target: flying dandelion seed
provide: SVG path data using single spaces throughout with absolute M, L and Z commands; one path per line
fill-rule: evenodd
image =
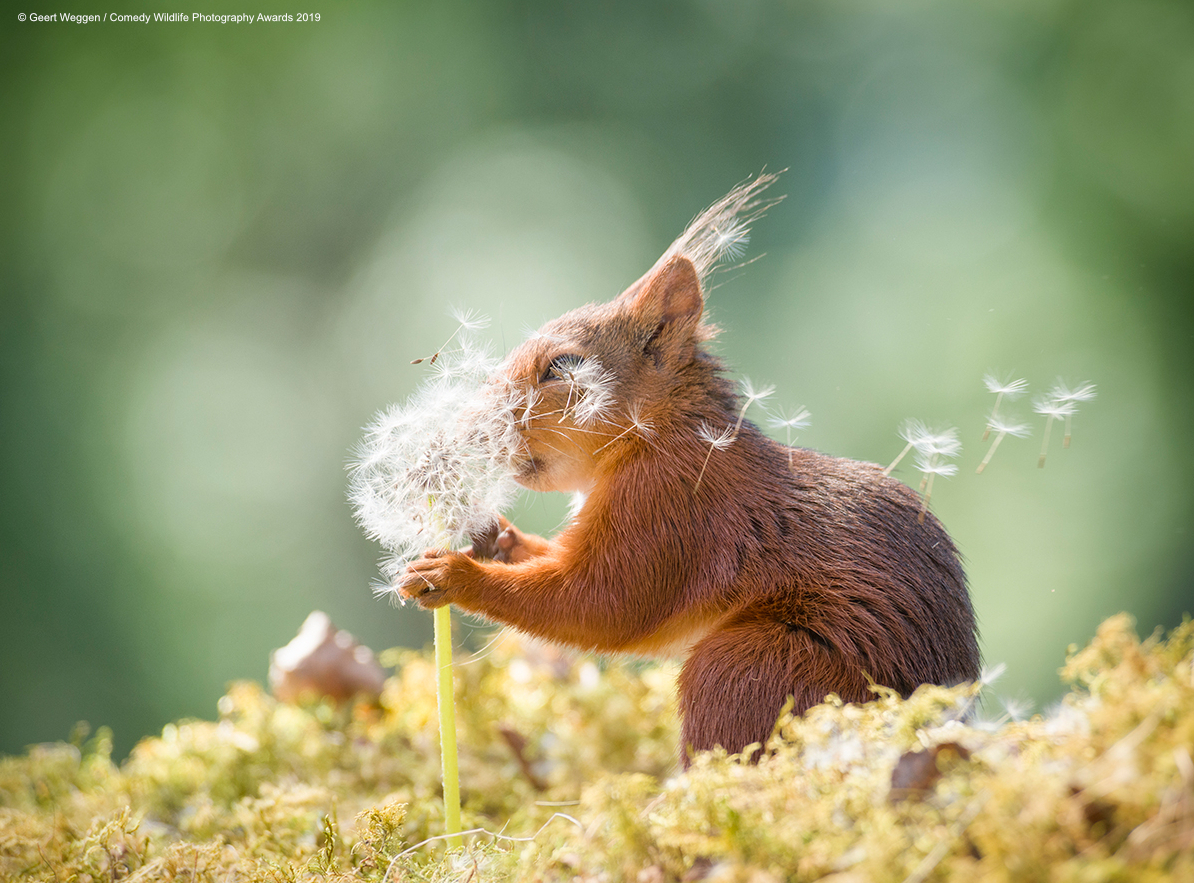
M 1057 401 L 1064 402 L 1075 406 L 1072 410 L 1065 414 L 1065 433 L 1063 439 L 1063 448 L 1069 448 L 1072 434 L 1072 418 L 1078 403 L 1092 400 L 1096 395 L 1096 389 L 1095 384 L 1087 382 L 1072 389 L 1068 388 L 1064 383 L 1059 382 L 1049 394 Z
M 772 385 L 756 390 L 748 377 L 741 380 L 742 393 L 745 400 L 739 413 L 734 430 L 735 436 L 741 428 L 746 413 L 750 406 L 756 402 L 764 400 L 773 394 L 776 387 Z
M 634 434 L 649 444 L 655 435 L 655 428 L 652 422 L 641 415 L 641 403 L 636 402 L 627 410 L 627 425 L 617 434 L 604 444 L 597 448 L 598 453 L 628 435 Z
M 905 446 L 893 461 L 883 471 L 884 476 L 889 476 L 896 467 L 908 453 L 912 449 L 922 442 L 929 434 L 923 423 L 914 419 L 907 419 L 899 431 L 899 435 L 906 441 Z
M 1011 418 L 1007 418 L 992 413 L 988 420 L 988 433 L 993 430 L 996 435 L 987 453 L 977 468 L 975 473 L 982 473 L 990 461 L 995 451 L 1005 436 L 1010 435 L 1023 438 L 1030 435 L 1030 427 L 1026 424 L 1014 422 Z
M 728 425 L 718 433 L 707 423 L 702 421 L 697 430 L 697 436 L 709 445 L 709 449 L 703 462 L 694 490 L 699 489 L 709 461 L 714 451 L 727 449 L 736 438 L 736 430 Z
M 587 358 L 563 369 L 564 377 L 569 386 L 568 398 L 560 420 L 570 416 L 576 423 L 583 427 L 606 417 L 614 404 L 613 388 L 614 376 L 606 371 L 596 359 Z
M 944 458 L 957 456 L 961 449 L 960 442 L 953 448 L 935 448 L 917 449 L 916 460 L 916 467 L 924 476 L 921 483 L 921 488 L 923 495 L 922 503 L 917 522 L 923 524 L 931 498 L 934 480 L 936 476 L 950 477 L 956 474 L 958 467 L 954 464 L 944 462 Z
M 951 458 L 957 456 L 961 449 L 961 443 L 957 436 L 957 430 L 952 428 L 939 431 L 929 430 L 923 422 L 913 419 L 907 419 L 901 427 L 899 434 L 906 442 L 905 447 L 890 465 L 883 470 L 883 475 L 890 475 L 895 468 L 912 449 L 925 454 L 936 454 Z
M 785 430 L 785 443 L 788 448 L 789 469 L 792 465 L 794 452 L 792 449 L 793 431 L 806 429 L 810 424 L 811 413 L 806 409 L 802 406 L 790 415 L 778 410 L 769 421 L 773 428 Z
M 1034 400 L 1033 408 L 1036 413 L 1046 417 L 1046 421 L 1042 446 L 1038 461 L 1038 468 L 1043 468 L 1046 460 L 1052 424 L 1054 420 L 1068 419 L 1076 409 L 1076 403 L 1068 401 L 1060 401 L 1054 398 L 1052 393 Z
M 882 473 L 888 476 L 909 451 L 916 450 L 916 467 L 923 475 L 919 490 L 924 495 L 918 521 L 923 523 L 932 491 L 933 481 L 938 474 L 948 477 L 956 473 L 957 467 L 944 461 L 957 457 L 962 451 L 956 428 L 949 428 L 941 430 L 929 430 L 923 423 L 913 418 L 905 421 L 899 433 L 906 443 L 905 447 L 891 464 Z
M 1027 380 L 1021 379 L 1002 381 L 993 373 L 989 373 L 983 376 L 983 381 L 988 391 L 996 395 L 996 400 L 982 438 L 983 442 L 987 440 L 993 428 L 992 421 L 998 418 L 1000 405 L 1004 397 L 1012 401 L 1027 391 Z
M 462 332 L 469 332 L 479 330 L 488 326 L 489 319 L 473 311 L 453 307 L 450 312 L 458 323 L 457 328 L 441 346 L 429 357 L 422 357 L 411 360 L 411 364 L 419 364 L 426 361 L 431 365 L 435 364 L 449 344 Z
M 720 432 L 715 432 L 707 423 L 702 422 L 697 430 L 697 437 L 710 445 L 694 488 L 694 492 L 699 488 L 709 461 L 714 451 L 727 449 L 737 438 L 748 410 L 753 403 L 766 399 L 775 392 L 774 384 L 757 390 L 748 378 L 744 378 L 740 383 L 744 400 L 735 423 L 732 427 L 728 426 Z

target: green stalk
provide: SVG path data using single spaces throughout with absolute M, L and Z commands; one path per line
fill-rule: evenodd
M 450 604 L 435 608 L 433 617 L 434 653 L 437 673 L 436 690 L 440 732 L 442 779 L 445 809 L 445 832 L 449 848 L 463 848 L 461 813 L 457 743 L 456 737 Z M 428 498 L 432 524 L 444 541 L 443 545 L 448 546 L 447 532 L 435 508 L 436 497 L 430 494 Z
M 434 609 L 434 642 L 437 673 L 437 701 L 439 716 L 443 787 L 445 807 L 445 832 L 448 836 L 447 842 L 450 848 L 463 847 L 461 816 L 461 809 L 456 735 L 453 680 L 450 605 L 445 605 Z

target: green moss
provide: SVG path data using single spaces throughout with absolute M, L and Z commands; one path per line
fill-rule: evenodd
M 1140 642 L 1125 616 L 1108 619 L 1088 648 L 1072 650 L 1062 676 L 1075 687 L 1056 714 L 1021 722 L 964 723 L 973 689 L 924 688 L 905 701 L 885 690 L 864 706 L 828 701 L 799 718 L 784 717 L 757 766 L 720 754 L 703 755 L 683 774 L 677 768 L 672 668 L 604 667 L 504 644 L 456 667 L 464 825 L 493 833 L 467 834 L 463 853 L 423 841 L 442 832 L 433 666 L 429 655 L 396 650 L 385 657 L 396 669 L 377 706 L 284 705 L 249 683 L 235 684 L 220 702 L 217 721 L 182 721 L 140 744 L 120 768 L 111 763 L 109 734 L 32 748 L 23 756 L 0 759 L 0 878 L 53 881 L 145 880 L 410 881 L 483 880 L 835 880 L 1146 881 L 1194 878 L 1194 622 Z

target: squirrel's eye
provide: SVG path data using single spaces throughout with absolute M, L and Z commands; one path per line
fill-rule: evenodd
M 544 371 L 540 379 L 541 383 L 557 380 L 567 380 L 583 360 L 580 355 L 571 353 L 554 357 Z

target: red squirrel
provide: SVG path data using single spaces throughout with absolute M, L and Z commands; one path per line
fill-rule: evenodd
M 530 535 L 503 521 L 500 534 L 470 551 L 431 550 L 409 564 L 396 588 L 428 609 L 448 604 L 546 640 L 600 653 L 684 657 L 678 685 L 682 731 L 681 760 L 718 745 L 734 754 L 768 738 L 788 697 L 799 714 L 831 693 L 854 703 L 872 698 L 871 681 L 908 695 L 921 683 L 951 684 L 979 676 L 975 619 L 958 553 L 946 531 L 909 487 L 885 475 L 879 466 L 781 445 L 741 418 L 742 404 L 720 361 L 705 349 L 717 330 L 705 322 L 702 280 L 717 257 L 745 237 L 744 213 L 761 205 L 750 200 L 774 178 L 766 174 L 739 188 L 701 215 L 645 275 L 610 303 L 584 305 L 547 324 L 503 361 L 497 380 L 524 391 L 516 479 L 528 489 L 581 493 L 584 503 L 554 539 Z M 600 378 L 600 400 L 579 414 L 575 377 L 581 371 Z

